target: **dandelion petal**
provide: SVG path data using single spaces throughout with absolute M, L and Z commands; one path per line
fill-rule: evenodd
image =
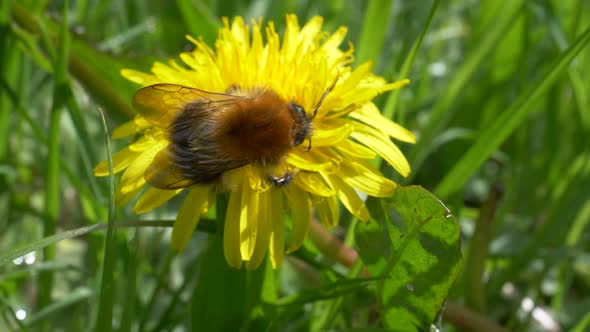
M 179 252 L 183 251 L 188 243 L 194 231 L 198 224 L 201 214 L 207 209 L 210 189 L 210 186 L 197 186 L 192 186 L 179 211 L 172 232 L 171 244 L 172 248 Z
M 279 190 L 272 190 L 270 191 L 271 221 L 272 230 L 271 232 L 269 253 L 272 265 L 274 269 L 281 267 L 283 262 L 285 249 L 284 250 L 285 242 L 285 227 L 283 219 L 284 215 L 283 198 Z
M 264 258 L 269 246 L 272 227 L 272 219 L 271 195 L 270 190 L 259 194 L 258 215 L 258 229 L 256 237 L 256 242 L 253 254 L 250 259 L 246 263 L 246 269 L 252 270 L 259 266 Z
M 156 188 L 150 187 L 140 198 L 137 202 L 134 207 L 134 212 L 137 214 L 142 214 L 150 211 L 160 206 L 180 192 L 183 189 L 173 190 L 164 190 Z
M 289 208 L 292 219 L 292 231 L 291 242 L 287 251 L 287 253 L 293 252 L 299 248 L 303 242 L 303 241 L 309 230 L 310 224 L 310 202 L 307 193 L 296 186 L 290 186 L 285 191 L 288 200 Z
M 250 187 L 246 185 L 242 185 L 241 190 L 242 199 L 241 208 L 239 229 L 240 241 L 239 239 L 240 247 L 241 259 L 245 261 L 250 260 L 255 249 L 258 226 L 258 218 L 257 214 L 259 210 L 259 193 L 256 191 L 250 190 Z
M 230 193 L 230 196 L 227 209 L 224 227 L 223 239 L 224 253 L 226 260 L 230 266 L 237 268 L 241 268 L 242 261 L 240 249 L 240 225 L 241 203 L 242 190 L 235 190 Z

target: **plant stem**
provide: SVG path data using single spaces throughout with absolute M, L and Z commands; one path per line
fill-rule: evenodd
M 492 237 L 492 229 L 494 218 L 498 203 L 501 197 L 502 193 L 499 187 L 495 187 L 490 193 L 487 199 L 482 206 L 477 224 L 472 238 L 470 242 L 470 248 L 465 263 L 464 275 L 465 279 L 465 289 L 466 305 L 475 311 L 483 313 L 486 309 L 485 290 L 483 280 L 490 242 Z

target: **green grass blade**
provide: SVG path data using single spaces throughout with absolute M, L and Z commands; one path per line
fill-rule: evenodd
M 316 319 L 314 319 L 312 327 L 311 326 L 310 331 L 325 331 L 330 329 L 335 321 L 337 316 L 342 310 L 343 305 L 345 302 L 343 297 L 338 297 L 327 301 L 321 301 L 326 303 L 325 304 Z M 353 280 L 355 278 L 359 278 L 364 266 L 360 260 L 356 260 L 354 264 L 348 272 L 346 277 L 350 280 Z
M 7 326 L 18 326 L 18 332 L 25 332 L 29 331 L 24 324 L 20 320 L 15 317 L 17 317 L 16 313 L 10 304 L 6 302 L 3 295 L 0 299 L 0 312 Z
M 8 22 L 2 22 L 0 25 L 0 49 L 4 50 L 0 53 L 0 74 L 3 80 L 10 82 L 14 82 L 20 66 L 18 60 L 19 51 L 15 46 L 15 39 L 11 34 Z M 0 92 L 0 162 L 7 159 L 10 135 L 11 105 L 11 100 L 3 88 Z M 2 2 L 2 8 L 3 16 L 7 15 L 4 12 L 8 11 L 10 2 Z
M 99 55 L 97 52 L 81 42 L 74 40 L 70 56 L 68 60 L 69 68 L 72 74 L 87 90 L 91 95 L 99 101 L 111 112 L 116 112 L 126 118 L 131 118 L 136 114 L 127 100 L 121 97 L 120 91 L 131 91 L 136 88 L 134 84 L 120 77 L 119 71 L 122 66 L 120 62 L 104 55 Z M 55 52 L 51 38 L 54 25 L 52 21 L 47 21 L 42 18 L 35 18 L 20 3 L 14 2 L 11 13 L 13 18 L 22 28 L 31 33 L 41 33 L 42 41 L 46 51 L 53 58 Z M 37 61 L 42 65 L 44 61 Z
M 588 331 L 588 327 L 590 327 L 590 312 L 586 314 L 585 314 L 583 318 L 580 321 L 571 331 L 572 332 L 581 332 Z
M 524 121 L 535 103 L 544 95 L 557 79 L 562 72 L 574 58 L 587 44 L 590 40 L 590 28 L 588 28 L 568 50 L 562 53 L 556 64 L 546 76 L 528 93 L 522 96 L 516 101 L 483 132 L 479 138 L 474 144 L 444 178 L 437 187 L 435 191 L 441 198 L 447 198 L 461 189 L 470 177 L 490 156 Z
M 432 22 L 441 0 L 435 0 L 431 8 L 427 21 L 423 26 L 420 34 L 413 44 L 408 56 L 406 57 L 397 77 L 398 80 L 404 79 L 408 77 L 411 68 L 415 60 L 419 50 Z M 402 111 L 396 113 L 396 107 L 401 90 L 397 89 L 390 93 L 382 112 L 386 118 L 393 118 L 394 114 L 397 114 L 396 121 L 403 125 L 404 121 L 404 112 Z
M 61 196 L 59 180 L 60 176 L 60 147 L 61 115 L 67 96 L 66 90 L 67 86 L 67 61 L 69 53 L 68 7 L 68 1 L 64 2 L 63 19 L 59 35 L 60 39 L 59 49 L 54 60 L 55 84 L 53 95 L 53 102 L 51 110 L 50 122 L 49 145 L 46 176 L 45 195 L 45 206 L 43 228 L 43 237 L 54 235 L 56 231 L 56 226 L 59 216 Z M 47 306 L 51 301 L 51 294 L 54 284 L 52 271 L 44 271 L 39 275 L 38 282 L 39 291 L 38 298 L 40 308 Z M 51 245 L 43 249 L 43 260 L 48 261 L 55 259 L 56 250 L 55 246 Z
M 185 292 L 189 285 L 193 280 L 193 276 L 195 279 L 198 277 L 198 273 L 200 266 L 197 259 L 189 265 L 190 269 L 185 272 L 183 284 L 177 288 L 173 293 L 170 302 L 159 319 L 159 321 L 155 328 L 152 329 L 152 331 L 161 331 L 167 329 L 167 325 L 174 321 L 170 318 L 173 316 L 175 308 L 182 304 L 182 300 L 181 296 L 183 292 Z M 125 331 L 122 328 L 121 331 Z
M 42 129 L 29 112 L 30 108 L 25 106 L 14 89 L 8 85 L 8 83 L 3 77 L 0 82 L 7 95 L 11 100 L 14 105 L 16 105 L 16 109 L 19 114 L 31 128 L 36 139 L 44 145 L 49 147 L 49 142 Z M 60 163 L 60 167 L 71 185 L 82 195 L 87 198 L 89 198 L 95 207 L 95 210 L 98 210 L 96 196 L 92 196 L 86 184 L 83 184 L 66 163 Z
M 366 3 L 367 7 L 363 21 L 360 38 L 358 43 L 357 52 L 357 65 L 368 61 L 377 61 L 382 51 L 388 24 L 391 13 L 391 9 L 393 4 L 393 0 L 374 0 Z
M 168 278 L 165 277 L 170 273 L 171 264 L 175 256 L 174 251 L 169 251 L 166 256 L 165 260 L 161 265 L 157 274 L 156 280 L 157 284 L 154 290 L 151 295 L 148 303 L 143 309 L 143 315 L 141 319 L 138 331 L 145 331 L 145 327 L 152 318 L 152 311 L 159 299 L 163 290 L 169 289 L 167 282 Z
M 176 4 L 180 13 L 181 13 L 183 22 L 187 28 L 190 35 L 194 37 L 202 36 L 204 41 L 210 43 L 215 40 L 220 23 L 210 11 L 203 3 L 202 1 L 177 0 Z
M 112 157 L 110 146 L 110 142 L 106 120 L 102 111 L 101 116 L 106 143 L 107 157 L 109 168 L 109 175 L 108 179 L 109 187 L 108 222 L 107 232 L 105 240 L 103 267 L 100 285 L 100 289 L 98 309 L 98 314 L 95 329 L 96 332 L 112 331 L 113 289 L 114 264 L 116 259 L 115 250 L 116 241 L 115 234 L 115 205 L 114 201 L 115 195 L 115 182 L 113 170 Z
M 65 310 L 72 305 L 77 303 L 88 299 L 92 296 L 92 292 L 87 288 L 79 288 L 59 300 L 44 308 L 31 317 L 27 322 L 28 326 L 32 327 L 39 323 L 40 323 L 49 319 L 53 316 L 57 315 L 59 311 Z
M 486 61 L 486 57 L 498 44 L 510 26 L 514 24 L 519 14 L 524 3 L 524 0 L 516 0 L 505 2 L 498 9 L 502 13 L 496 15 L 497 19 L 494 20 L 486 31 L 483 37 L 466 57 L 450 82 L 443 95 L 433 108 L 427 125 L 420 134 L 417 145 L 409 152 L 408 159 L 412 168 L 412 172 L 405 182 L 410 183 L 421 167 L 425 159 L 432 150 L 432 143 L 442 128 L 446 126 L 457 110 L 453 106 L 455 102 L 463 93 L 480 66 Z
M 108 224 L 94 224 L 92 225 L 78 228 L 58 233 L 48 237 L 41 239 L 23 247 L 17 248 L 0 255 L 0 266 L 4 265 L 30 252 L 40 250 L 48 246 L 64 240 L 77 237 L 98 230 L 102 230 L 108 228 Z M 152 221 L 143 221 L 121 222 L 116 223 L 116 228 L 154 227 L 172 227 L 174 223 L 174 220 L 154 220 Z M 196 230 L 208 233 L 215 233 L 215 228 L 205 222 L 199 224 Z
M 97 153 L 93 143 L 92 138 L 82 117 L 82 113 L 78 104 L 74 98 L 72 93 L 71 84 L 69 84 L 68 89 L 67 109 L 76 129 L 79 138 L 81 143 L 80 148 L 80 153 L 86 176 L 87 179 L 90 185 L 91 190 L 95 197 L 101 197 L 97 180 L 93 172 L 94 167 L 98 162 L 96 159 L 98 154 Z
M 123 311 L 121 317 L 121 323 L 119 327 L 119 332 L 125 332 L 132 331 L 132 326 L 134 321 L 136 308 L 135 303 L 136 303 L 137 279 L 137 267 L 140 257 L 138 252 L 139 250 L 139 236 L 140 234 L 139 229 L 136 229 L 131 245 L 128 246 L 128 252 L 126 266 L 127 265 L 125 291 L 125 297 L 123 305 Z
M 11 262 L 15 259 L 33 251 L 37 251 L 63 240 L 83 235 L 102 228 L 105 226 L 98 224 L 88 226 L 75 229 L 69 231 L 61 232 L 34 242 L 28 245 L 8 251 L 7 253 L 0 255 L 0 266 L 7 264 Z

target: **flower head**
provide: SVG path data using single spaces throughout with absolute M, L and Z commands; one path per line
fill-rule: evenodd
M 322 31 L 322 17 L 314 17 L 301 28 L 294 14 L 286 17 L 286 30 L 281 43 L 272 21 L 264 27 L 261 20 L 248 25 L 238 16 L 231 23 L 225 18 L 213 50 L 200 40 L 187 37 L 195 46 L 194 51 L 180 54 L 183 66 L 174 61 L 154 64 L 150 73 L 123 69 L 122 75 L 141 86 L 168 83 L 219 93 L 228 93 L 238 86 L 240 90 L 264 89 L 273 91 L 284 100 L 293 102 L 307 110 L 309 118 L 324 94 L 329 91 L 312 121 L 311 148 L 304 144 L 294 146 L 275 164 L 275 169 L 291 172 L 293 181 L 284 186 L 273 185 L 266 173 L 265 161 L 254 161 L 225 172 L 215 182 L 188 183 L 186 188 L 159 189 L 146 183 L 146 172 L 155 161 L 156 156 L 171 144 L 169 129 L 142 113 L 133 120 L 116 129 L 112 135 L 116 138 L 139 134 L 140 138 L 113 156 L 114 172 L 123 172 L 116 196 L 116 204 L 126 204 L 143 188 L 148 187 L 135 204 L 134 211 L 139 214 L 151 211 L 184 190 L 188 192 L 179 210 L 172 234 L 172 246 L 179 251 L 185 248 L 201 216 L 214 202 L 215 194 L 229 192 L 224 231 L 224 249 L 226 260 L 231 266 L 239 267 L 245 262 L 247 268 L 256 268 L 268 252 L 274 268 L 280 266 L 284 257 L 286 237 L 286 214 L 290 223 L 290 239 L 287 252 L 295 250 L 301 245 L 308 231 L 313 205 L 320 221 L 328 227 L 336 225 L 339 215 L 339 201 L 352 214 L 365 222 L 371 217 L 359 192 L 381 198 L 391 194 L 396 184 L 382 175 L 369 161 L 379 155 L 404 177 L 411 171 L 407 160 L 391 139 L 412 143 L 416 140 L 412 133 L 383 116 L 371 101 L 378 94 L 407 85 L 407 80 L 391 83 L 371 73 L 371 63 L 366 63 L 352 70 L 353 46 L 344 51 L 339 48 L 347 32 L 343 26 L 330 35 Z M 105 161 L 94 168 L 97 176 L 108 176 L 108 166 Z

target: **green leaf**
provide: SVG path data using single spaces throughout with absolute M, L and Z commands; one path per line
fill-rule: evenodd
M 246 309 L 247 303 L 247 272 L 243 269 L 236 269 L 228 266 L 223 253 L 223 228 L 227 206 L 227 201 L 224 196 L 217 199 L 217 232 L 211 240 L 210 246 L 201 259 L 199 278 L 191 298 L 191 325 L 189 330 L 216 331 L 239 331 L 247 317 Z
M 412 186 L 398 188 L 390 199 L 381 200 L 382 208 L 373 213 L 375 219 L 365 225 L 359 224 L 357 230 L 357 241 L 361 258 L 371 272 L 390 277 L 379 282 L 377 294 L 385 326 L 395 331 L 422 331 L 427 330 L 441 309 L 446 298 L 460 271 L 462 259 L 460 249 L 459 228 L 456 220 L 438 199 L 421 187 Z

